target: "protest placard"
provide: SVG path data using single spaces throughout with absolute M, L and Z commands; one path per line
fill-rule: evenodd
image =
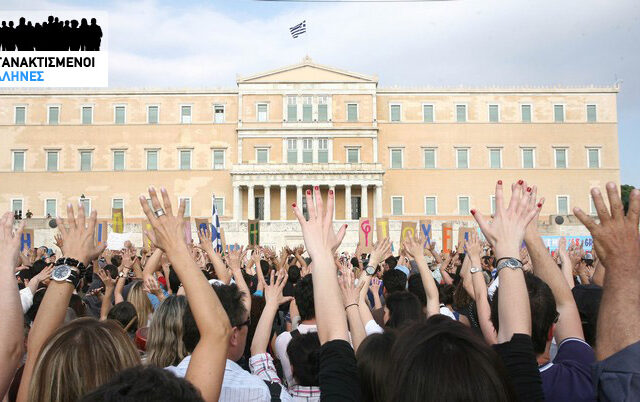
M 366 253 L 370 253 L 373 249 L 373 240 L 372 227 L 369 218 L 360 217 L 359 222 L 358 228 L 359 234 L 359 243 L 362 251 Z

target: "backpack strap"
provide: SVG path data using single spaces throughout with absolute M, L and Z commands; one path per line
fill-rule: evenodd
M 281 387 L 278 383 L 265 380 L 263 380 L 264 382 L 268 387 L 270 392 L 271 398 L 271 402 L 280 402 Z
M 296 329 L 292 331 L 291 330 L 290 335 L 293 337 L 291 338 L 296 338 L 300 336 L 301 336 L 301 335 L 298 329 Z

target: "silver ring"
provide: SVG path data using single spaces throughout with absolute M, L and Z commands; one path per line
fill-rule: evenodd
M 165 215 L 165 211 L 161 208 L 156 210 L 155 209 L 154 213 L 158 218 L 164 215 Z

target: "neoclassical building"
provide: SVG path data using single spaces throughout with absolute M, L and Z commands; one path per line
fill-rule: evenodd
M 619 183 L 619 165 L 616 102 L 617 87 L 413 88 L 379 87 L 377 77 L 317 64 L 307 57 L 301 63 L 237 79 L 236 86 L 229 89 L 4 90 L 0 92 L 0 183 L 0 205 L 40 218 L 62 214 L 67 202 L 81 200 L 87 210 L 97 209 L 100 217 L 110 218 L 112 208 L 124 208 L 125 222 L 138 222 L 144 217 L 137 198 L 150 185 L 166 187 L 176 200 L 186 198 L 190 217 L 210 217 L 214 193 L 222 221 L 240 222 L 253 218 L 269 221 L 295 221 L 289 204 L 297 202 L 305 207 L 304 191 L 312 185 L 336 191 L 336 220 L 385 217 L 395 220 L 415 220 L 427 217 L 437 220 L 468 220 L 471 207 L 489 213 L 495 204 L 490 192 L 498 178 L 510 183 L 521 178 L 536 184 L 547 200 L 542 215 L 569 215 L 574 205 L 593 211 L 589 190 L 608 181 Z

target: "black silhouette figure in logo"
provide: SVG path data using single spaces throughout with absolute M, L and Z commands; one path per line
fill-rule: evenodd
M 17 27 L 13 21 L 1 21 L 0 26 L 0 51 L 100 51 L 103 34 L 102 29 L 95 18 L 90 18 L 90 25 L 87 18 L 82 18 L 80 23 L 76 20 L 62 20 L 58 17 L 50 16 L 43 22 L 37 22 L 27 21 L 25 17 L 20 17 Z

